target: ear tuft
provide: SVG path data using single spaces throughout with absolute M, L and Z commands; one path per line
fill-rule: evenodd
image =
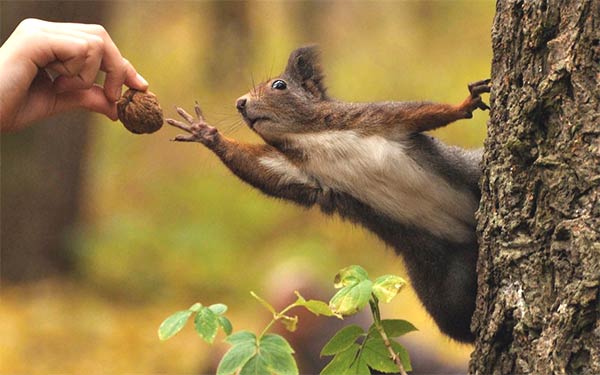
M 294 50 L 290 55 L 286 69 L 284 74 L 301 85 L 304 88 L 318 98 L 326 99 L 326 89 L 323 84 L 324 76 L 320 61 L 320 53 L 317 45 L 309 45 Z

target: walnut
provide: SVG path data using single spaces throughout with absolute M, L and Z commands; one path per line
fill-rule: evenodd
M 133 89 L 128 89 L 122 96 L 117 103 L 118 118 L 130 132 L 137 134 L 149 134 L 161 129 L 163 122 L 163 115 L 162 110 L 155 95 L 150 92 L 144 92 Z

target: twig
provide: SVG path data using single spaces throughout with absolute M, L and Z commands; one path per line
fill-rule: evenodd
M 398 368 L 401 375 L 408 375 L 402 364 L 400 357 L 394 350 L 391 345 L 391 343 L 381 323 L 380 313 L 377 299 L 374 295 L 370 301 L 370 305 L 374 318 L 374 323 L 375 327 L 380 334 L 393 362 L 395 363 Z

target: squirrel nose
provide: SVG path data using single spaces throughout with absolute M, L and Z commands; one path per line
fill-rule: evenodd
M 246 106 L 247 100 L 245 97 L 240 97 L 236 102 L 236 106 L 237 110 L 241 112 L 242 111 L 244 110 Z

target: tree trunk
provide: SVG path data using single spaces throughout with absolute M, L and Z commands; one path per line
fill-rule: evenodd
M 553 1 L 499 1 L 493 28 L 492 107 L 483 163 L 482 198 L 478 214 L 480 243 L 479 274 L 479 291 L 473 325 L 477 335 L 476 347 L 470 364 L 470 372 L 476 374 L 600 374 L 599 288 L 600 284 L 600 116 L 599 108 L 600 46 L 600 0 L 557 0 Z
M 2 281 L 16 282 L 34 280 L 67 272 L 71 267 L 67 241 L 68 234 L 78 215 L 84 150 L 89 137 L 87 126 L 91 117 L 91 113 L 79 112 L 54 117 L 36 124 L 30 128 L 15 134 L 2 134 L 1 141 L 2 178 L 1 183 L 1 251 L 0 274 Z M 101 23 L 106 3 L 96 2 L 18 2 L 1 2 L 1 36 L 2 42 L 9 37 L 20 21 L 26 18 L 39 18 L 49 21 Z

